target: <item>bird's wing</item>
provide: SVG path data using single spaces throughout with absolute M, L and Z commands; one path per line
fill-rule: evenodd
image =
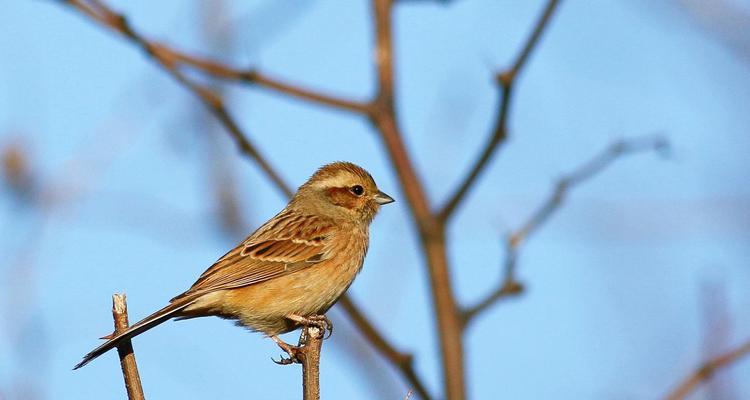
M 327 258 L 330 240 L 335 228 L 333 223 L 316 216 L 295 214 L 282 212 L 265 224 L 243 242 L 221 258 L 203 273 L 190 289 L 173 300 L 198 292 L 209 292 L 251 285 L 290 274 L 313 265 Z

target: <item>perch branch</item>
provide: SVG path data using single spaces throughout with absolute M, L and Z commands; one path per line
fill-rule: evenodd
M 314 326 L 308 326 L 303 329 L 300 338 L 300 347 L 296 356 L 302 365 L 303 377 L 303 400 L 320 400 L 320 389 L 319 372 L 322 343 L 324 339 L 324 331 L 318 327 Z
M 560 208 L 570 189 L 601 172 L 612 163 L 621 157 L 630 154 L 646 151 L 653 151 L 662 152 L 667 148 L 668 144 L 664 138 L 657 136 L 646 137 L 619 141 L 609 146 L 603 151 L 577 169 L 559 179 L 545 201 L 541 205 L 520 228 L 508 235 L 505 242 L 506 258 L 503 265 L 504 271 L 504 276 L 499 287 L 490 293 L 475 305 L 467 308 L 463 311 L 463 320 L 466 325 L 477 315 L 500 300 L 522 292 L 523 286 L 516 280 L 515 273 L 519 247 Z
M 680 400 L 685 398 L 696 389 L 699 384 L 710 379 L 717 371 L 733 364 L 750 353 L 750 339 L 736 348 L 707 361 L 689 375 L 670 393 L 664 398 L 667 400 Z
M 117 350 L 120 360 L 122 372 L 129 400 L 143 400 L 145 399 L 132 345 L 130 340 L 123 340 L 121 344 L 117 346 Z M 126 299 L 125 294 L 113 294 L 113 305 L 112 312 L 114 321 L 115 335 L 126 330 L 129 326 Z
M 496 74 L 496 79 L 500 87 L 501 97 L 498 113 L 492 135 L 467 175 L 445 205 L 438 213 L 439 219 L 444 222 L 448 220 L 463 200 L 487 165 L 496 151 L 507 137 L 507 124 L 509 111 L 516 79 L 522 69 L 526 64 L 528 58 L 537 45 L 542 34 L 547 26 L 559 3 L 559 0 L 549 0 L 542 14 L 536 23 L 531 33 L 526 39 L 522 48 L 516 57 L 511 67 L 504 71 Z
M 415 391 L 422 400 L 429 400 L 432 398 L 427 391 L 425 386 L 417 375 L 413 367 L 413 355 L 409 353 L 404 353 L 393 347 L 369 321 L 362 313 L 358 307 L 352 302 L 351 298 L 345 296 L 340 299 L 338 304 L 341 306 L 350 319 L 359 329 L 362 334 L 373 347 L 401 372 L 402 376 L 406 379 L 411 390 Z

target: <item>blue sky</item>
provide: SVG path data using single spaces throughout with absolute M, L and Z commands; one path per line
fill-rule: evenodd
M 668 160 L 649 153 L 627 157 L 574 191 L 561 211 L 521 250 L 519 273 L 528 290 L 523 297 L 498 305 L 475 322 L 466 337 L 469 393 L 474 398 L 654 398 L 662 395 L 711 351 L 725 350 L 750 337 L 748 249 L 750 187 L 747 183 L 750 113 L 749 57 L 731 40 L 674 2 L 614 1 L 564 1 L 519 81 L 510 121 L 511 136 L 458 213 L 449 232 L 454 287 L 461 302 L 470 304 L 499 280 L 503 234 L 522 223 L 547 194 L 555 180 L 618 139 L 662 132 L 673 144 Z M 129 44 L 52 1 L 7 3 L 0 21 L 0 145 L 25 148 L 40 182 L 64 198 L 47 212 L 21 204 L 5 191 L 0 198 L 0 249 L 6 261 L 0 267 L 0 322 L 0 398 L 115 398 L 124 394 L 116 357 L 112 353 L 73 373 L 69 368 L 111 328 L 110 295 L 126 291 L 132 320 L 146 315 L 189 286 L 202 271 L 244 235 L 222 233 L 216 223 L 206 147 L 212 134 L 237 186 L 247 234 L 285 204 L 254 165 L 241 157 L 193 98 Z M 407 1 L 395 11 L 398 109 L 407 144 L 434 205 L 443 201 L 466 171 L 490 131 L 498 98 L 490 74 L 509 63 L 541 8 L 542 2 L 457 1 L 449 5 Z M 114 2 L 148 36 L 241 66 L 254 66 L 284 80 L 364 101 L 373 92 L 372 33 L 368 2 L 229 2 L 220 25 L 234 40 L 217 50 L 198 30 L 208 8 L 196 2 Z M 273 342 L 212 318 L 165 324 L 134 340 L 146 394 L 152 398 L 299 397 L 299 369 L 271 364 L 278 351 Z M 230 110 L 291 184 L 300 185 L 318 165 L 343 158 L 365 166 L 389 195 L 404 198 L 374 133 L 363 118 L 304 103 L 259 89 L 225 84 Z M 370 255 L 350 292 L 393 342 L 416 355 L 416 367 L 434 393 L 440 387 L 436 337 L 425 272 L 404 200 L 384 209 L 372 226 Z M 408 388 L 335 310 L 336 332 L 324 348 L 322 384 L 323 398 L 403 398 Z M 750 363 L 746 360 L 721 374 L 717 389 L 737 398 L 750 397 Z M 695 398 L 709 398 L 713 392 L 700 390 Z

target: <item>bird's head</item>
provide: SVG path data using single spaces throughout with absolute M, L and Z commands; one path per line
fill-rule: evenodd
M 309 208 L 305 211 L 323 214 L 334 218 L 341 217 L 354 219 L 367 224 L 371 222 L 381 205 L 391 203 L 395 200 L 379 190 L 371 175 L 364 169 L 350 162 L 335 162 L 321 167 L 299 188 L 292 201 L 295 207 Z

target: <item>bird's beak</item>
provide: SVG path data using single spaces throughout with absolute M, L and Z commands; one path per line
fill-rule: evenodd
M 380 205 L 383 205 L 391 203 L 395 201 L 393 198 L 386 194 L 381 191 L 379 191 L 375 194 L 374 198 L 375 202 Z

